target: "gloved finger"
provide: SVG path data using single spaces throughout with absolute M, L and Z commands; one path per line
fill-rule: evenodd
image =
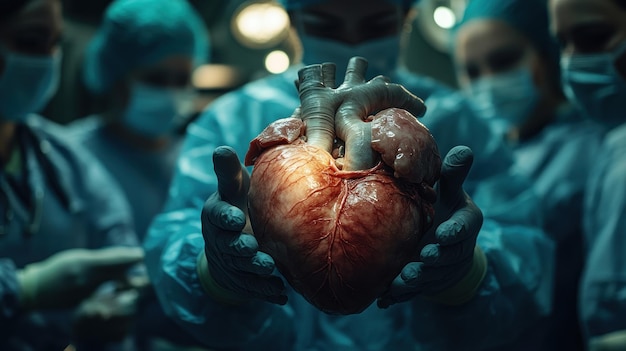
M 130 267 L 143 261 L 144 255 L 143 249 L 139 247 L 111 247 L 107 248 L 90 250 L 88 261 L 84 263 L 84 267 L 89 267 L 85 277 L 94 282 L 100 282 L 110 280 L 121 280 L 125 279 L 126 274 Z M 78 265 L 82 264 L 77 262 Z
M 91 264 L 113 267 L 114 266 L 120 266 L 127 267 L 142 261 L 144 257 L 144 250 L 140 247 L 133 247 L 118 246 L 114 247 L 106 247 L 106 248 L 90 250 L 88 256 Z
M 220 255 L 224 256 L 243 257 L 248 258 L 255 256 L 258 250 L 258 243 L 256 239 L 253 235 L 242 233 L 237 234 L 239 235 L 231 235 L 231 233 L 218 233 L 213 238 L 214 248 Z
M 228 261 L 224 264 L 228 264 L 234 269 L 235 269 L 241 273 L 246 273 L 260 275 L 270 275 L 274 271 L 275 265 L 273 258 L 269 255 L 263 252 L 256 252 L 255 256 L 249 257 L 238 257 L 226 256 Z
M 456 146 L 449 151 L 443 160 L 441 173 L 439 183 L 441 200 L 447 202 L 454 201 L 455 198 L 459 197 L 462 192 L 462 186 L 471 168 L 473 161 L 473 152 L 469 147 L 463 146 Z
M 412 282 L 413 286 L 424 294 L 433 294 L 438 293 L 448 288 L 453 285 L 466 275 L 471 265 L 471 260 L 473 259 L 473 255 L 468 256 L 470 257 L 462 258 L 456 263 L 443 266 L 434 266 L 426 264 L 422 266 L 418 276 Z
M 246 170 L 242 166 L 238 157 L 234 149 L 226 146 L 220 146 L 215 149 L 213 154 L 214 170 L 217 177 L 218 185 L 218 192 L 221 199 L 235 206 L 245 212 L 247 205 L 247 194 L 249 183 L 249 177 Z
M 379 308 L 386 308 L 395 303 L 404 301 L 420 293 L 416 286 L 416 279 L 423 264 L 419 262 L 411 262 L 406 265 L 398 276 L 396 276 L 385 293 L 376 301 Z
M 449 219 L 439 225 L 435 232 L 435 238 L 438 243 L 444 246 L 454 245 L 458 243 L 473 239 L 474 242 L 483 224 L 483 217 L 482 212 L 470 199 L 467 205 L 455 211 Z
M 455 245 L 447 246 L 442 246 L 438 244 L 428 244 L 421 250 L 420 257 L 425 266 L 424 268 L 431 267 L 443 267 L 457 264 L 464 261 L 473 256 L 475 242 L 468 239 L 469 243 L 462 242 Z
M 214 193 L 204 204 L 202 212 L 202 224 L 207 226 L 208 232 L 217 232 L 221 230 L 236 232 L 241 232 L 245 226 L 246 222 L 246 217 L 243 211 L 230 203 L 219 200 L 219 193 Z

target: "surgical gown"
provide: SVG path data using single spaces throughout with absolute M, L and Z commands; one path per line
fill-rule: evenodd
M 50 314 L 38 314 L 20 315 L 17 303 L 17 284 L 15 270 L 33 262 L 44 260 L 56 252 L 73 248 L 96 248 L 113 245 L 139 245 L 134 229 L 128 205 L 118 186 L 95 159 L 74 145 L 67 143 L 64 128 L 33 114 L 27 121 L 16 129 L 18 144 L 11 159 L 0 172 L 1 197 L 0 204 L 0 279 L 0 349 L 11 349 L 2 346 L 2 342 L 9 342 L 8 335 L 24 334 L 30 341 L 37 343 L 60 341 L 53 336 L 51 340 L 47 340 L 48 335 L 57 332 L 57 326 L 46 323 L 61 317 Z M 42 328 L 43 333 L 28 335 L 28 327 Z M 63 326 L 58 333 L 69 333 Z
M 585 205 L 585 251 L 587 259 L 581 285 L 579 308 L 585 336 L 589 338 L 611 332 L 626 329 L 626 160 L 626 125 L 622 125 L 607 134 L 602 150 L 598 155 L 598 162 L 592 169 Z
M 167 197 L 168 189 L 175 167 L 177 158 L 182 144 L 182 136 L 173 135 L 168 145 L 162 149 L 154 151 L 142 149 L 117 136 L 106 127 L 106 123 L 98 116 L 91 116 L 71 123 L 68 127 L 71 139 L 85 146 L 87 150 L 97 157 L 122 188 L 131 207 L 136 230 L 140 240 L 144 237 L 148 227 L 154 216 L 159 213 Z
M 484 349 L 510 343 L 550 310 L 552 244 L 542 231 L 515 225 L 502 226 L 486 218 L 478 241 L 489 260 L 487 276 L 474 299 L 462 307 L 444 306 L 417 298 L 413 302 L 394 305 L 387 309 L 378 309 L 374 304 L 359 315 L 331 316 L 321 313 L 290 290 L 288 305 L 280 306 L 254 301 L 235 306 L 220 305 L 205 295 L 198 280 L 195 261 L 204 248 L 199 214 L 205 201 L 216 189 L 216 180 L 213 169 L 212 153 L 216 146 L 231 145 L 243 160 L 250 141 L 272 121 L 289 116 L 300 103 L 294 84 L 297 67 L 283 73 L 253 82 L 216 100 L 189 128 L 164 211 L 155 218 L 144 244 L 148 271 L 165 312 L 204 345 L 215 348 L 293 350 L 463 350 Z M 477 164 L 489 164 L 487 157 L 491 158 L 495 169 L 508 166 L 510 160 L 491 144 L 488 132 L 480 132 L 481 124 L 460 118 L 464 105 L 459 95 L 428 80 L 399 78 L 394 79 L 425 99 L 429 110 L 422 121 L 431 129 L 444 155 L 453 145 L 464 144 L 474 148 Z M 478 169 L 474 177 L 490 173 L 485 169 Z M 463 130 L 462 126 L 476 126 L 478 131 Z
M 590 171 L 594 167 L 605 129 L 597 124 L 584 118 L 569 105 L 562 105 L 556 112 L 555 119 L 534 136 L 512 145 L 514 161 L 512 172 L 532 179 L 532 185 L 541 200 L 543 213 L 543 227 L 548 235 L 554 240 L 556 247 L 555 281 L 553 303 L 553 311 L 548 322 L 549 330 L 543 349 L 550 350 L 559 349 L 582 350 L 582 342 L 576 309 L 578 293 L 578 285 L 583 263 L 582 241 L 583 237 L 583 199 Z

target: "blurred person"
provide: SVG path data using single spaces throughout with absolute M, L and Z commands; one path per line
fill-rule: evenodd
M 542 231 L 531 227 L 483 219 L 480 211 L 461 187 L 472 165 L 471 177 L 477 181 L 507 169 L 511 160 L 483 122 L 473 116 L 464 97 L 428 78 L 415 76 L 399 67 L 400 43 L 404 21 L 409 19 L 413 1 L 345 1 L 284 1 L 293 25 L 301 36 L 304 64 L 336 62 L 339 80 L 350 57 L 360 54 L 370 62 L 369 77 L 382 73 L 424 99 L 428 109 L 423 121 L 433 134 L 444 160 L 440 193 L 440 216 L 433 227 L 437 240 L 421 249 L 422 262 L 410 262 L 378 302 L 357 315 L 338 316 L 321 313 L 271 273 L 275 263 L 270 256 L 258 250 L 258 244 L 248 231 L 242 233 L 245 216 L 233 203 L 246 203 L 246 169 L 240 167 L 239 159 L 243 158 L 250 142 L 271 122 L 291 115 L 300 103 L 294 83 L 301 65 L 296 65 L 283 73 L 253 82 L 216 100 L 189 128 L 164 211 L 156 217 L 144 242 L 149 274 L 165 312 L 202 345 L 218 348 L 295 350 L 387 350 L 436 350 L 449 349 L 482 350 L 500 347 L 507 350 L 514 344 L 526 345 L 520 336 L 550 310 L 552 253 L 552 244 Z M 538 203 L 528 200 L 508 212 L 535 214 Z M 473 151 L 457 144 L 469 145 Z M 326 47 L 331 38 L 334 46 Z
M 205 26 L 201 18 L 186 0 L 115 0 L 107 9 L 102 23 L 88 46 L 84 60 L 83 75 L 85 84 L 91 93 L 101 96 L 107 95 L 111 103 L 106 112 L 77 120 L 69 125 L 71 137 L 83 145 L 99 159 L 122 187 L 130 203 L 137 232 L 141 240 L 153 216 L 159 212 L 166 198 L 169 184 L 180 148 L 187 120 L 192 114 L 195 94 L 190 82 L 193 69 L 208 60 L 209 50 L 209 40 Z
M 63 25 L 61 0 L 10 0 L 0 3 L 0 212 L 0 311 L 0 348 L 4 350 L 39 350 L 62 349 L 74 338 L 70 323 L 72 310 L 95 293 L 105 281 L 125 281 L 127 269 L 143 260 L 143 251 L 138 246 L 128 205 L 117 185 L 95 158 L 65 140 L 63 128 L 36 114 L 55 93 L 61 72 L 59 43 Z M 78 313 L 74 317 L 80 319 L 86 315 Z
M 107 7 L 101 26 L 97 29 L 86 50 L 83 65 L 83 81 L 91 93 L 110 101 L 108 109 L 102 113 L 77 120 L 68 126 L 70 137 L 96 156 L 120 184 L 130 204 L 137 233 L 141 241 L 154 216 L 159 212 L 164 202 L 184 135 L 184 129 L 193 112 L 195 93 L 190 83 L 193 69 L 209 59 L 209 43 L 207 30 L 200 16 L 186 0 L 115 0 Z M 139 349 L 154 349 L 155 338 L 176 339 L 176 329 L 162 313 L 151 290 L 147 289 L 140 298 L 138 313 L 134 328 L 134 339 Z M 179 346 L 185 340 L 175 339 Z
M 583 350 L 583 345 L 576 311 L 578 284 L 583 264 L 582 246 L 583 238 L 583 198 L 590 171 L 596 160 L 604 131 L 603 127 L 587 119 L 565 99 L 561 89 L 558 46 L 550 33 L 546 0 L 471 0 L 466 8 L 462 21 L 455 30 L 454 56 L 459 84 L 472 102 L 478 116 L 488 123 L 496 135 L 504 139 L 513 151 L 513 171 L 532 179 L 532 185 L 542 202 L 544 214 L 544 229 L 554 240 L 557 246 L 555 285 L 552 314 L 547 323 L 545 349 L 563 348 L 569 350 Z
M 591 167 L 591 176 L 585 196 L 585 251 L 586 261 L 581 284 L 579 311 L 584 334 L 590 350 L 626 350 L 626 299 L 623 293 L 625 285 L 626 265 L 623 259 L 626 248 L 624 237 L 626 230 L 626 181 L 624 175 L 626 171 L 626 114 L 622 106 L 626 98 L 626 3 L 622 0 L 549 0 L 549 7 L 554 35 L 559 40 L 561 49 L 561 71 L 564 90 L 568 99 L 580 109 L 584 115 L 609 128 L 601 149 L 596 155 L 596 161 Z

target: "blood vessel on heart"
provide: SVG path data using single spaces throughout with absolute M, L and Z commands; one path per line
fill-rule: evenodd
M 429 131 L 415 118 L 426 112 L 422 101 L 397 84 L 392 84 L 381 77 L 365 82 L 364 77 L 367 61 L 357 57 L 349 62 L 345 83 L 334 89 L 334 64 L 307 66 L 300 71 L 298 85 L 301 105 L 291 117 L 275 121 L 250 143 L 246 164 L 254 164 L 250 186 L 248 207 L 253 230 L 262 250 L 273 257 L 279 270 L 293 288 L 320 310 L 333 314 L 351 314 L 361 312 L 383 293 L 407 263 L 418 259 L 422 235 L 429 229 L 436 195 L 432 187 L 439 177 L 441 162 L 436 143 Z

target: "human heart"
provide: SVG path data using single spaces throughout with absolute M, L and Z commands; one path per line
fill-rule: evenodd
M 299 90 L 302 105 L 292 117 L 279 120 L 268 126 L 251 144 L 246 159 L 246 165 L 254 164 L 250 185 L 248 209 L 253 230 L 262 250 L 273 257 L 278 269 L 294 289 L 320 310 L 333 314 L 351 314 L 361 312 L 383 293 L 406 264 L 419 258 L 420 240 L 429 227 L 434 214 L 433 206 L 436 196 L 432 186 L 438 178 L 441 164 L 436 144 L 430 133 L 409 111 L 422 115 L 425 110 L 421 101 L 398 85 L 391 84 L 379 77 L 366 83 L 363 78 L 366 61 L 355 57 L 349 64 L 346 81 L 336 90 L 329 86 L 334 80 L 334 73 L 325 65 L 309 66 L 300 71 Z

